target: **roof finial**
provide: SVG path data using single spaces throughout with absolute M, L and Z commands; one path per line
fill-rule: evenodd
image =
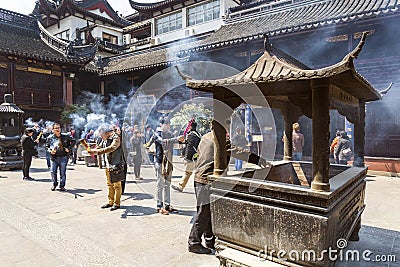
M 361 39 L 359 43 L 356 47 L 351 53 L 351 54 L 353 58 L 357 58 L 363 47 L 365 43 L 366 38 L 368 34 L 368 32 L 366 31 L 362 33 Z
M 270 51 L 272 47 L 272 45 L 269 41 L 269 37 L 267 33 L 265 33 L 264 36 L 264 47 L 266 51 Z
M 179 70 L 178 66 L 175 66 L 176 69 L 178 73 L 181 77 L 182 79 L 186 81 L 188 80 L 192 80 L 192 77 L 191 77 L 187 75 L 182 73 L 180 69 Z
M 379 91 L 379 93 L 381 96 L 382 99 L 384 95 L 386 95 L 391 88 L 394 83 L 392 81 L 387 88 L 383 90 Z

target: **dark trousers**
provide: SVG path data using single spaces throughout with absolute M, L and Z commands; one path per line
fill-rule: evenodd
M 71 162 L 75 164 L 76 164 L 77 158 L 77 147 L 75 147 L 73 148 L 72 149 Z
M 23 172 L 23 177 L 27 177 L 26 178 L 30 177 L 29 175 L 29 171 L 31 164 L 32 160 L 32 156 L 23 156 L 23 164 L 22 168 Z
M 134 171 L 135 177 L 138 178 L 140 177 L 140 172 L 142 161 L 142 157 L 134 157 L 133 159 Z
M 196 196 L 197 208 L 197 212 L 194 218 L 193 223 L 189 237 L 188 243 L 189 247 L 201 245 L 203 234 L 205 239 L 207 246 L 214 245 L 215 239 L 212 230 L 211 220 L 210 203 L 210 185 L 199 183 L 195 181 L 194 183 Z
M 128 170 L 126 163 L 125 166 L 124 171 L 125 179 L 121 181 L 122 194 L 124 194 L 125 188 L 126 179 L 127 173 L 127 168 Z

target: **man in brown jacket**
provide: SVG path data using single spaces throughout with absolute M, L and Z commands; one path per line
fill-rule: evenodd
M 188 241 L 188 250 L 193 253 L 200 254 L 210 254 L 214 248 L 215 238 L 213 234 L 211 222 L 210 197 L 210 182 L 207 176 L 213 174 L 214 168 L 214 137 L 212 131 L 202 137 L 198 147 L 198 159 L 195 167 L 194 176 L 194 184 L 197 204 L 197 212 L 194 218 L 192 227 Z M 230 140 L 227 138 L 227 144 L 228 156 L 231 155 L 236 158 L 239 158 L 258 165 L 263 166 L 267 165 L 266 161 L 258 156 L 240 148 L 230 147 Z M 206 247 L 202 246 L 202 236 L 204 236 Z M 230 162 L 228 158 L 226 162 Z
M 108 208 L 112 211 L 120 208 L 120 201 L 122 193 L 121 181 L 112 182 L 110 176 L 110 168 L 116 166 L 125 165 L 121 143 L 121 137 L 110 128 L 106 127 L 102 127 L 98 130 L 102 140 L 96 149 L 92 149 L 89 153 L 95 155 L 107 154 L 105 158 L 106 164 L 106 172 L 108 191 L 108 203 L 102 206 L 101 208 Z

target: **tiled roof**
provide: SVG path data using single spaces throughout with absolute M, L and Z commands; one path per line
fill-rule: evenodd
M 41 39 L 40 35 L 41 31 L 38 26 L 36 19 L 32 17 L 19 14 L 8 10 L 0 9 L 0 35 L 0 54 L 7 56 L 15 56 L 51 62 L 58 62 L 76 64 L 81 64 L 88 61 L 86 57 L 82 62 L 79 58 L 83 55 L 79 54 L 80 57 L 75 57 L 68 58 L 62 53 L 52 48 Z M 71 47 L 70 52 L 76 53 L 80 53 L 82 52 Z M 73 54 L 69 54 L 66 56 L 70 56 Z
M 207 38 L 188 49 L 182 51 L 182 53 L 205 50 L 251 41 L 262 38 L 266 32 L 270 36 L 280 35 L 294 32 L 343 23 L 347 23 L 368 18 L 388 15 L 399 12 L 400 5 L 400 1 L 396 0 L 376 0 L 372 1 L 358 0 L 310 0 L 285 6 L 281 8 L 267 10 L 260 13 L 238 18 L 232 19 Z
M 334 65 L 325 68 L 312 70 L 299 67 L 290 62 L 283 54 L 277 56 L 273 47 L 267 43 L 265 52 L 255 63 L 245 70 L 233 76 L 216 80 L 196 80 L 186 77 L 186 85 L 190 88 L 196 89 L 202 91 L 210 91 L 214 88 L 221 86 L 243 85 L 244 84 L 254 83 L 261 86 L 282 82 L 291 82 L 290 90 L 296 87 L 296 81 L 299 87 L 305 87 L 304 81 L 309 80 L 326 78 L 330 78 L 332 84 L 336 85 L 356 97 L 365 99 L 369 101 L 380 99 L 380 94 L 359 74 L 354 69 L 353 59 L 357 57 L 361 50 L 365 41 L 366 34 L 365 32 L 359 44 L 354 50 L 344 57 L 342 61 Z M 285 86 L 282 86 L 281 93 L 285 95 Z
M 157 2 L 149 3 L 144 3 L 131 0 L 129 0 L 130 4 L 132 8 L 138 11 L 147 12 L 151 12 L 156 10 L 162 8 L 172 5 L 183 3 L 188 0 L 165 0 Z
M 22 56 L 27 57 L 51 61 L 67 61 L 63 54 L 59 53 L 52 49 L 43 42 L 40 37 L 38 29 L 24 28 L 6 23 L 0 21 L 0 53 L 6 55 Z
M 147 49 L 142 51 L 130 53 L 110 58 L 108 64 L 104 68 L 102 75 L 106 75 L 147 69 L 162 66 L 167 66 L 176 64 L 182 62 L 186 62 L 189 58 L 179 58 L 174 55 L 171 51 L 164 47 L 164 48 Z
M 12 103 L 2 103 L 0 106 L 0 113 L 24 113 L 18 106 Z
M 242 10 L 244 10 L 258 6 L 259 6 L 266 3 L 277 2 L 274 0 L 260 0 L 256 1 L 248 1 L 242 4 L 243 5 L 236 6 L 229 8 L 230 13 L 231 12 L 234 12 Z

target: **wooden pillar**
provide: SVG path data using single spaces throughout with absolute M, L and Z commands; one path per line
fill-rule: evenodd
M 360 167 L 365 167 L 364 157 L 365 149 L 364 151 L 365 145 L 365 100 L 360 98 L 359 103 L 359 118 L 354 124 L 354 161 L 353 166 Z
M 214 148 L 214 175 L 219 176 L 223 174 L 227 168 L 228 164 L 227 157 L 226 141 L 226 137 L 227 129 L 229 129 L 229 126 L 227 122 L 233 112 L 233 109 L 239 106 L 241 102 L 239 98 L 237 99 L 232 99 L 226 100 L 224 94 L 224 88 L 216 88 L 213 93 L 214 103 L 213 102 L 214 110 L 214 118 L 212 124 L 215 143 Z
M 65 99 L 66 99 L 65 103 L 66 105 L 70 105 L 73 104 L 73 79 L 71 78 L 67 78 L 66 81 L 66 94 Z
M 214 138 L 215 142 L 214 151 L 214 175 L 219 176 L 223 174 L 226 169 L 228 165 L 227 159 L 226 142 L 226 130 L 223 125 L 222 125 L 217 121 L 219 120 L 213 120 L 212 124 L 213 128 Z
M 292 160 L 293 146 L 292 140 L 293 126 L 294 121 L 293 118 L 293 111 L 291 108 L 290 102 L 286 105 L 286 109 L 283 115 L 284 115 L 284 122 L 285 120 L 284 129 L 284 133 L 285 133 L 283 138 L 284 144 L 284 157 L 283 159 L 287 161 L 291 161 Z
M 329 91 L 330 83 L 329 79 L 311 80 L 312 98 L 312 155 L 313 161 L 312 170 L 313 180 L 311 184 L 311 189 L 318 191 L 330 191 L 329 176 L 329 125 L 330 121 L 329 114 Z

